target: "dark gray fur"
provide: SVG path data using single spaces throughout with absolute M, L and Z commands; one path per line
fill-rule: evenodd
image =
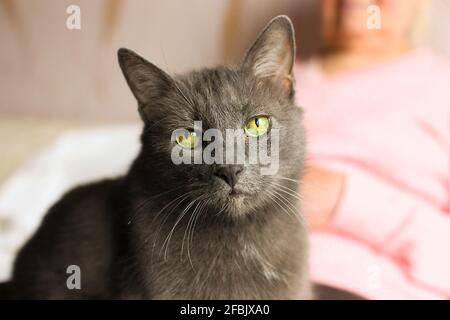
M 304 225 L 290 212 L 299 212 L 296 198 L 289 191 L 296 192 L 297 183 L 280 177 L 298 180 L 301 176 L 304 160 L 304 139 L 301 110 L 295 105 L 292 69 L 295 56 L 294 34 L 291 22 L 286 16 L 280 16 L 271 21 L 239 65 L 212 68 L 172 77 L 129 50 L 119 49 L 119 61 L 126 79 L 139 104 L 139 110 L 145 125 L 141 138 L 143 148 L 126 176 L 79 187 L 66 194 L 48 213 L 37 232 L 21 251 L 16 261 L 11 289 L 15 298 L 127 298 L 160 299 L 307 299 L 311 297 L 307 263 L 307 235 Z M 270 115 L 272 127 L 280 129 L 280 169 L 275 176 L 260 176 L 259 165 L 246 165 L 235 187 L 246 194 L 244 200 L 230 201 L 230 186 L 215 175 L 218 165 L 174 165 L 169 157 L 174 142 L 169 141 L 173 129 L 193 127 L 193 120 L 203 120 L 203 128 L 242 128 L 250 117 L 261 114 Z M 81 266 L 82 290 L 68 290 L 66 284 L 68 264 Z M 283 184 L 285 192 L 274 187 L 273 183 Z M 193 203 L 183 218 L 179 219 L 189 203 Z M 165 241 L 173 228 L 173 233 L 169 242 Z M 276 191 L 278 198 L 273 200 Z

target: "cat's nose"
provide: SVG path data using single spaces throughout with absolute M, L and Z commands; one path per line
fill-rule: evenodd
M 236 184 L 237 183 L 239 174 L 244 170 L 243 165 L 225 165 L 217 168 L 215 172 L 215 175 L 219 178 L 223 180 L 232 187 L 233 189 Z

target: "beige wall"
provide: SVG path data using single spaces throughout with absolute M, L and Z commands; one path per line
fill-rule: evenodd
M 135 50 L 167 71 L 174 73 L 204 66 L 211 66 L 240 57 L 260 29 L 272 16 L 282 13 L 290 15 L 296 24 L 300 49 L 305 56 L 315 48 L 318 35 L 316 0 L 173 0 L 169 1 L 157 0 L 42 0 L 38 1 L 20 0 L 0 0 L 0 82 L 0 115 L 6 113 L 65 117 L 101 121 L 111 121 L 137 119 L 134 100 L 121 76 L 116 60 L 116 50 L 122 46 Z M 426 41 L 450 56 L 450 0 L 436 0 L 432 31 Z M 82 30 L 71 31 L 66 28 L 66 7 L 74 3 L 81 7 Z M 114 2 L 118 7 L 116 21 L 105 8 Z M 230 27 L 230 20 L 235 29 L 226 43 L 225 25 Z M 236 10 L 230 13 L 230 5 Z M 222 49 L 227 42 L 227 50 Z

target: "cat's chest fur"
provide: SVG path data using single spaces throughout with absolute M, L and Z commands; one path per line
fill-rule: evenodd
M 169 222 L 153 218 L 146 229 L 139 228 L 139 243 L 144 243 L 139 256 L 139 271 L 141 280 L 144 285 L 147 298 L 158 299 L 286 299 L 302 298 L 306 299 L 310 297 L 310 292 L 307 269 L 307 246 L 302 225 L 292 217 L 287 216 L 273 208 L 265 208 L 273 212 L 266 214 L 262 220 L 254 219 L 242 219 L 246 221 L 225 223 L 211 219 L 197 221 L 194 235 L 188 236 L 189 217 L 172 229 L 176 220 Z M 213 211 L 204 214 L 214 215 Z

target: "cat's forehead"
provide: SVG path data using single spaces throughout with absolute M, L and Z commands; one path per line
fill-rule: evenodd
M 190 104 L 186 114 L 196 120 L 202 120 L 208 127 L 223 128 L 230 128 L 240 126 L 241 122 L 250 117 L 261 114 L 268 114 L 276 111 L 271 97 L 266 95 L 263 91 L 258 91 L 258 89 L 238 68 L 224 67 L 220 67 L 213 69 L 208 69 L 191 73 L 179 79 L 181 84 L 180 88 L 187 97 Z

